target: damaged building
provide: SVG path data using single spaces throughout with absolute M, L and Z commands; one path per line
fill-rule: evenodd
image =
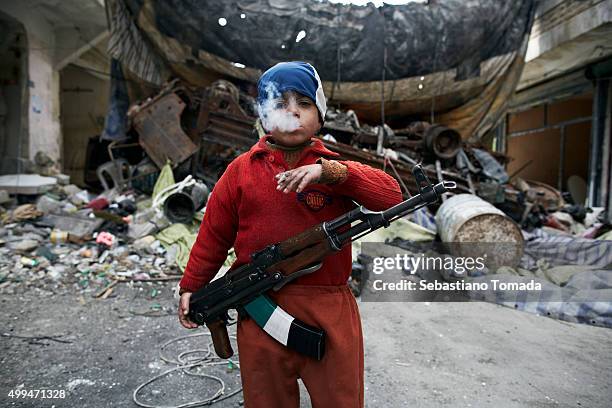
M 465 344 L 479 344 L 492 325 L 489 349 L 498 349 L 501 336 L 515 356 L 498 355 L 501 373 L 528 342 L 544 346 L 523 358 L 528 371 L 537 352 L 548 356 L 558 332 L 572 339 L 571 353 L 564 348 L 551 355 L 556 365 L 570 354 L 588 382 L 609 378 L 609 364 L 598 355 L 582 358 L 587 346 L 605 351 L 612 322 L 612 81 L 612 0 L 418 0 L 399 5 L 320 0 L 239 0 L 190 2 L 183 0 L 0 0 L 0 291 L 8 305 L 28 298 L 24 314 L 30 318 L 38 297 L 43 305 L 67 298 L 62 307 L 85 314 L 91 309 L 109 328 L 103 339 L 122 343 L 108 355 L 95 355 L 95 364 L 113 366 L 125 347 L 144 362 L 154 341 L 162 344 L 159 358 L 174 368 L 164 372 L 157 358 L 148 367 L 155 376 L 144 382 L 141 367 L 123 374 L 122 392 L 91 397 L 92 406 L 119 406 L 128 400 L 143 407 L 168 395 L 153 383 L 173 371 L 194 367 L 215 375 L 200 375 L 216 383 L 207 399 L 197 400 L 193 389 L 180 396 L 187 407 L 212 403 L 242 406 L 238 359 L 215 359 L 212 344 L 183 351 L 169 359 L 163 349 L 185 339 L 166 340 L 164 329 L 176 329 L 176 298 L 212 192 L 230 163 L 266 136 L 257 99 L 257 81 L 265 71 L 281 61 L 305 61 L 315 66 L 328 102 L 318 139 L 342 161 L 359 162 L 383 171 L 398 181 L 404 201 L 429 191 L 433 183 L 449 187 L 433 201 L 351 241 L 353 258 L 349 286 L 363 310 L 371 344 L 386 335 L 379 322 L 388 319 L 400 334 L 402 308 L 375 305 L 387 301 L 406 302 L 418 325 L 441 325 L 416 336 L 418 347 L 399 345 L 397 349 L 411 349 L 407 359 L 433 370 L 464 352 Z M 384 275 L 406 286 L 418 281 L 460 286 L 456 298 L 402 292 L 377 294 L 370 284 L 380 274 L 373 267 L 402 253 L 406 262 Z M 22 334 L 28 319 L 9 316 L 1 335 L 3 341 L 72 347 L 89 359 L 81 336 L 91 335 L 97 341 L 99 332 L 62 335 Z M 484 396 L 473 405 L 491 404 L 487 369 L 499 363 L 467 350 L 465 356 L 476 365 L 460 373 L 464 360 L 447 369 L 461 381 L 473 381 Z M 495 281 L 514 288 L 538 286 L 549 298 L 532 300 L 523 291 L 513 297 L 502 290 L 483 293 L 467 289 Z M 434 404 L 463 404 L 467 393 L 459 386 L 445 389 L 450 398 L 432 389 Z M 493 254 L 481 268 L 441 266 L 443 261 L 484 254 Z M 438 301 L 488 301 L 478 310 L 433 305 Z M 398 376 L 395 366 L 408 367 L 403 354 L 371 375 Z M 394 393 L 371 386 L 380 398 L 373 406 L 398 406 Z M 23 355 L 11 342 L 4 353 L 15 372 Z M 101 384 L 82 376 L 66 383 L 68 391 Z M 605 406 L 606 387 L 600 395 L 588 395 L 583 406 Z M 217 278 L 236 266 L 237 256 L 231 248 Z M 507 386 L 506 400 L 523 391 L 519 403 L 533 403 L 526 391 Z M 427 256 L 441 260 L 432 270 L 414 265 Z M 565 366 L 557 365 L 544 380 L 556 383 Z M 62 376 L 83 362 L 70 356 Z M 49 321 L 66 320 L 63 311 L 50 311 Z M 538 327 L 555 323 L 548 337 Z M 113 376 L 103 387 L 119 389 Z M 495 313 L 508 313 L 493 322 L 485 320 Z M 375 347 L 368 358 L 384 360 Z M 429 373 L 447 384 L 440 370 Z M 150 329 L 153 317 L 162 323 Z M 543 316 L 548 323 L 528 320 Z M 392 356 L 389 345 L 379 348 Z
M 458 1 L 378 7 L 309 2 L 278 2 L 271 6 L 259 1 L 215 3 L 194 11 L 181 2 L 142 2 L 134 0 L 114 0 L 105 2 L 64 2 L 53 10 L 45 1 L 3 5 L 2 150 L 2 183 L 7 209 L 19 193 L 19 174 L 56 178 L 59 184 L 70 186 L 67 197 L 80 192 L 86 203 L 100 194 L 109 201 L 127 190 L 150 196 L 165 164 L 169 163 L 178 182 L 192 175 L 211 190 L 229 162 L 265 134 L 257 119 L 255 83 L 262 71 L 279 60 L 306 59 L 319 67 L 329 107 L 321 135 L 326 147 L 347 159 L 364 162 L 388 172 L 399 181 L 406 198 L 418 191 L 410 169 L 420 162 L 430 180 L 457 182 L 456 194 L 475 194 L 499 209 L 527 232 L 544 227 L 591 238 L 607 233 L 610 220 L 610 121 L 609 47 L 605 46 L 610 22 L 609 2 L 543 1 L 525 0 L 502 6 L 484 0 L 465 10 Z M 435 231 L 435 205 L 413 217 L 421 226 Z M 247 44 L 240 41 L 247 32 L 263 32 L 267 26 L 275 35 L 256 37 Z M 600 216 L 597 225 L 581 223 L 593 207 Z M 500 24 L 479 21 L 481 15 L 505 16 Z M 32 179 L 43 194 L 49 181 Z M 185 203 L 195 213 L 201 202 Z M 479 30 L 461 30 L 465 26 L 479 26 Z
M 227 80 L 239 89 L 238 100 L 248 116 L 256 116 L 246 99 L 254 97 L 252 85 L 261 71 L 278 60 L 304 58 L 319 66 L 331 107 L 354 114 L 354 121 L 343 119 L 330 109 L 327 132 L 343 144 L 356 143 L 382 156 L 382 149 L 411 144 L 423 136 L 406 133 L 410 126 L 423 121 L 453 129 L 463 141 L 480 143 L 491 152 L 504 154 L 503 166 L 508 174 L 546 184 L 560 192 L 569 192 L 568 179 L 581 204 L 592 207 L 609 207 L 609 155 L 606 113 L 609 109 L 606 73 L 608 51 L 605 43 L 610 6 L 605 2 L 544 1 L 537 10 L 530 2 L 517 3 L 503 10 L 510 23 L 486 34 L 500 39 L 485 41 L 484 32 L 460 33 L 458 28 L 475 20 L 477 14 L 452 14 L 454 3 L 426 10 L 421 4 L 410 4 L 404 15 L 390 7 L 379 13 L 376 8 L 315 4 L 283 4 L 271 8 L 255 3 L 212 5 L 183 24 L 181 4 L 143 7 L 139 2 L 92 2 L 85 5 L 64 3 L 51 14 L 44 1 L 3 7 L 6 35 L 3 95 L 4 102 L 3 151 L 3 175 L 26 171 L 40 151 L 57 163 L 56 167 L 83 188 L 96 181 L 95 169 L 111 156 L 91 158 L 96 144 L 128 137 L 127 113 L 128 107 L 156 94 L 173 76 L 200 92 L 217 80 Z M 232 47 L 245 30 L 257 29 L 258 24 L 278 27 L 274 38 L 263 38 L 243 49 Z M 284 21 L 296 9 L 306 10 L 311 31 L 301 30 L 301 17 Z M 161 28 L 139 26 L 161 14 L 167 20 Z M 460 43 L 473 54 L 451 52 Z M 200 23 L 213 28 L 198 37 Z M 426 19 L 434 17 L 438 25 L 425 28 Z M 203 132 L 202 123 L 191 123 L 192 131 Z M 141 58 L 133 57 L 136 46 L 142 45 Z M 394 163 L 411 165 L 410 161 L 392 159 Z M 304 31 L 304 38 L 296 42 L 296 34 Z M 246 131 L 245 146 L 253 142 Z M 226 18 L 227 25 L 221 25 L 218 18 Z M 482 1 L 481 11 L 491 6 Z M 283 26 L 273 22 L 283 18 Z
M 77 223 L 85 229 L 71 238 L 83 243 L 103 232 L 124 243 L 140 239 L 160 243 L 151 236 L 175 225 L 200 220 L 207 195 L 231 160 L 251 147 L 265 132 L 257 117 L 255 81 L 266 68 L 281 60 L 304 59 L 318 66 L 329 107 L 320 135 L 326 147 L 344 159 L 362 162 L 384 170 L 397 179 L 406 198 L 420 191 L 410 169 L 420 163 L 431 181 L 453 180 L 457 186 L 444 200 L 460 193 L 478 197 L 528 234 L 539 231 L 588 238 L 604 237 L 610 229 L 610 49 L 605 45 L 611 19 L 610 2 L 544 1 L 523 0 L 504 4 L 483 0 L 466 9 L 457 1 L 379 7 L 310 2 L 214 2 L 194 11 L 182 2 L 144 2 L 136 0 L 87 1 L 63 3 L 55 8 L 43 1 L 3 4 L 2 134 L 3 160 L 1 182 L 6 220 L 15 220 L 14 205 L 37 205 L 29 219 L 40 213 L 51 231 L 70 231 Z M 411 221 L 435 234 L 437 204 L 409 216 Z M 274 33 L 251 38 L 250 43 L 241 42 L 247 32 Z M 189 245 L 185 242 L 178 267 L 184 267 Z M 79 222 L 74 212 L 99 221 Z M 524 238 L 510 232 L 508 239 L 521 242 Z M 481 16 L 491 14 L 499 19 L 482 20 Z

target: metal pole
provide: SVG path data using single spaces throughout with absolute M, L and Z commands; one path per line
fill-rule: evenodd
M 565 128 L 564 126 L 560 128 L 560 156 L 558 172 L 557 190 L 562 191 L 563 189 L 564 172 L 565 158 L 565 145 L 566 139 Z
M 384 93 L 386 74 L 387 55 L 386 40 L 386 26 L 383 13 L 383 59 L 381 81 L 381 130 L 378 134 L 377 145 L 377 154 L 382 155 L 385 136 L 386 136 L 385 123 L 385 91 Z
M 602 205 L 600 192 L 601 188 L 602 174 L 602 161 L 603 157 L 602 146 L 604 142 L 606 114 L 608 106 L 608 92 L 609 80 L 596 78 L 595 81 L 595 89 L 593 103 L 593 114 L 591 136 L 589 166 L 588 195 L 588 200 L 587 205 L 591 207 Z
M 605 206 L 608 217 L 608 221 L 612 222 L 612 81 L 607 80 L 608 84 L 607 89 L 607 97 L 606 118 L 604 122 L 605 129 L 604 127 L 603 137 L 604 143 L 602 147 L 602 159 L 603 163 L 602 180 L 602 205 Z

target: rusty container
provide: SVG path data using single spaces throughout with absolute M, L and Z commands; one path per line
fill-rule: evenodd
M 441 205 L 436 215 L 436 221 L 439 234 L 443 242 L 524 242 L 521 230 L 515 222 L 494 206 L 475 195 L 469 194 L 460 194 L 449 198 Z
M 209 189 L 204 183 L 196 183 L 195 185 L 182 191 L 172 194 L 164 201 L 164 213 L 169 220 L 173 223 L 188 223 L 192 222 L 194 215 L 198 211 L 204 206 L 209 195 Z
M 462 142 L 460 134 L 455 130 L 435 123 L 426 129 L 423 136 L 423 141 L 425 149 L 440 159 L 450 159 L 455 157 L 461 148 L 461 144 Z
M 443 242 L 450 243 L 451 252 L 457 256 L 484 256 L 489 258 L 488 266 L 494 270 L 501 266 L 509 266 L 514 267 L 518 265 L 523 254 L 524 242 L 521 229 L 515 222 L 494 206 L 475 195 L 469 194 L 460 194 L 449 198 L 440 207 L 436 215 L 437 230 Z

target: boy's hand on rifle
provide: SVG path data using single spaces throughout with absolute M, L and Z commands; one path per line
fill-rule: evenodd
M 275 177 L 277 181 L 277 190 L 280 190 L 284 193 L 288 193 L 292 191 L 301 192 L 304 188 L 310 184 L 315 184 L 319 182 L 322 174 L 322 164 L 312 164 L 310 165 L 306 165 L 287 171 L 277 174 Z
M 192 292 L 184 292 L 180 297 L 179 305 L 178 309 L 179 319 L 180 324 L 184 327 L 188 329 L 198 328 L 198 325 L 190 320 L 187 315 L 189 311 L 189 302 Z

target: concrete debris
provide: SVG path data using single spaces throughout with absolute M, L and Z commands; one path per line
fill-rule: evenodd
M 133 190 L 127 190 L 100 197 L 74 185 L 56 185 L 34 199 L 36 204 L 15 205 L 16 201 L 24 200 L 24 194 L 17 194 L 5 202 L 6 208 L 0 206 L 6 213 L 0 220 L 0 293 L 12 294 L 21 293 L 34 287 L 56 293 L 70 291 L 89 293 L 96 299 L 105 299 L 112 295 L 108 287 L 119 282 L 144 281 L 166 281 L 179 280 L 181 271 L 176 263 L 179 247 L 174 245 L 169 252 L 152 234 L 171 225 L 161 211 L 152 210 L 150 197 Z M 142 239 L 134 241 L 128 232 L 136 230 L 147 230 Z M 103 209 L 96 209 L 96 204 L 104 203 Z M 94 296 L 104 289 L 100 296 Z
M 10 197 L 8 191 L 6 190 L 0 190 L 0 204 L 4 204 L 10 201 Z
M 138 239 L 146 236 L 151 235 L 170 225 L 170 221 L 166 218 L 164 214 L 153 211 L 152 210 L 152 214 L 148 221 L 140 222 L 141 223 L 135 222 L 129 224 L 127 234 L 129 238 L 134 239 Z M 139 219 L 143 219 L 140 216 Z
M 85 190 L 79 190 L 79 191 L 75 193 L 70 195 L 68 198 L 71 203 L 76 206 L 84 205 L 89 203 L 90 200 L 88 192 Z
M 63 186 L 60 189 L 62 193 L 69 196 L 72 195 L 76 194 L 82 191 L 82 189 L 75 185 L 71 184 Z
M 146 250 L 146 249 L 151 247 L 153 243 L 153 242 L 157 241 L 153 235 L 149 235 L 134 241 L 134 247 L 137 249 L 142 250 Z
M 70 184 L 70 176 L 65 174 L 56 174 L 51 176 L 57 180 L 57 181 L 59 185 L 66 185 Z
M 39 241 L 35 240 L 27 239 L 20 240 L 13 242 L 7 243 L 7 247 L 19 253 L 26 253 L 31 251 L 35 249 L 39 246 Z
M 55 213 L 60 212 L 63 206 L 62 202 L 51 197 L 47 195 L 41 195 L 37 201 L 36 206 L 37 210 L 43 213 Z
M 0 189 L 7 191 L 10 194 L 15 194 L 34 195 L 41 194 L 52 189 L 57 184 L 57 180 L 52 177 L 45 177 L 35 174 L 13 174 L 11 175 L 4 175 L 0 176 Z

